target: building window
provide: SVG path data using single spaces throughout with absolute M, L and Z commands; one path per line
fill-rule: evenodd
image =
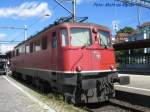
M 52 35 L 52 48 L 56 48 L 57 46 L 57 37 L 56 32 L 53 32 Z
M 40 51 L 41 50 L 41 46 L 40 41 L 38 41 L 34 43 L 34 50 L 36 51 Z
M 45 49 L 47 49 L 47 37 L 43 37 L 45 38 L 42 38 L 42 47 L 43 51 Z
M 150 38 L 150 30 L 148 31 L 147 32 L 147 38 Z
M 62 31 L 61 29 L 61 34 L 62 42 L 61 43 L 63 47 L 68 45 L 69 41 L 68 43 L 68 34 L 67 29 L 63 29 Z

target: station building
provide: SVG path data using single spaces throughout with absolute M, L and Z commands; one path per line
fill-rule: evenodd
M 116 51 L 116 60 L 118 64 L 118 66 L 120 70 L 133 71 L 146 72 L 146 70 L 149 74 L 150 70 L 150 22 L 146 22 L 146 23 L 141 24 L 135 31 L 130 34 L 118 34 L 116 37 L 116 41 L 114 45 L 113 45 Z
M 136 32 L 130 35 L 128 35 L 127 40 L 128 41 L 134 41 L 141 40 L 150 39 L 150 22 L 145 22 L 147 23 L 144 23 L 140 26 L 137 28 Z M 143 51 L 145 53 L 150 53 L 150 48 L 144 48 Z

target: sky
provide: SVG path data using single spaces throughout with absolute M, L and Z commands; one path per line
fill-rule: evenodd
M 0 47 L 0 51 L 4 53 L 5 52 L 12 49 L 17 44 L 11 43 L 7 44 L 5 43 L 4 45 L 3 41 L 23 41 L 24 39 L 24 30 L 22 29 L 8 29 L 5 27 L 11 27 L 24 28 L 24 25 L 28 26 L 27 27 L 27 37 L 31 37 L 30 36 L 35 34 L 50 24 L 51 24 L 60 17 L 69 16 L 71 15 L 61 7 L 54 1 L 56 0 L 0 0 L 0 43 L 1 41 Z M 132 5 L 128 5 L 128 6 L 117 1 L 111 0 L 77 0 L 77 16 L 79 17 L 83 17 L 87 16 L 89 18 L 87 22 L 99 24 L 104 25 L 108 27 L 112 30 L 113 36 L 115 33 L 113 25 L 115 23 L 116 23 L 118 27 L 118 29 L 122 28 L 126 26 L 130 26 L 134 28 L 138 25 L 137 12 L 137 6 Z M 140 22 L 142 23 L 150 21 L 150 9 L 140 7 Z M 71 4 L 72 3 L 67 0 L 57 0 L 59 1 L 70 10 L 71 10 Z

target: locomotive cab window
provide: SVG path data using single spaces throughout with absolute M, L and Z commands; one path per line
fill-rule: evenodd
M 67 29 L 62 29 L 61 32 L 61 43 L 62 47 L 67 46 L 69 42 L 68 41 L 68 33 Z
M 33 43 L 30 43 L 30 53 L 34 52 L 33 51 Z
M 43 51 L 45 49 L 47 49 L 47 37 L 43 37 L 45 38 L 42 38 L 42 47 Z
M 30 46 L 28 45 L 26 45 L 25 50 L 26 53 L 30 53 Z
M 71 31 L 71 45 L 74 46 L 81 46 L 90 45 L 91 43 L 91 38 L 90 29 L 84 28 L 72 28 Z
M 12 53 L 12 57 L 15 57 L 15 51 L 13 49 Z
M 40 41 L 36 41 L 38 42 L 35 42 L 34 47 L 35 51 L 40 51 L 41 49 L 41 45 Z
M 16 56 L 19 56 L 19 49 L 16 49 Z
M 57 36 L 56 32 L 53 32 L 52 35 L 52 48 L 57 48 Z
M 104 31 L 98 30 L 98 38 L 99 44 L 106 47 L 110 47 L 110 33 L 106 31 Z

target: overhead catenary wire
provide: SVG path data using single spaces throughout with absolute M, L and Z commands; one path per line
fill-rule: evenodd
M 136 7 L 137 13 L 137 17 L 135 17 L 135 20 L 137 18 L 138 26 L 142 25 L 141 24 L 141 17 L 144 17 L 142 16 L 141 15 L 141 8 L 139 7 L 142 7 L 150 9 L 150 1 L 148 0 L 113 0 L 115 1 L 119 1 L 126 4 L 132 4 L 138 7 Z M 130 24 L 134 22 L 131 21 L 126 23 L 127 24 L 129 24 L 130 22 Z M 130 20 L 133 20 L 133 18 L 131 19 L 130 17 Z M 116 17 L 116 14 L 115 15 Z M 146 14 L 146 16 L 147 16 L 147 15 Z M 124 21 L 124 23 L 125 23 L 125 22 Z
M 33 23 L 29 25 L 28 26 L 28 31 L 30 29 L 40 21 L 43 16 L 40 16 L 42 17 L 38 17 L 40 18 Z M 15 38 L 10 41 L 14 42 L 18 36 L 24 33 L 25 32 L 22 32 L 16 36 L 15 37 Z M 57 4 L 51 8 L 51 10 L 55 10 L 59 5 Z M 59 3 L 63 3 L 67 1 L 71 1 L 69 0 L 60 0 Z M 70 13 L 72 14 L 71 10 Z M 55 1 L 56 0 L 54 0 L 54 1 Z
M 18 36 L 24 33 L 24 41 L 26 38 L 27 34 L 27 29 L 25 29 L 26 31 L 22 31 L 22 32 L 18 34 Z M 15 40 L 17 37 L 15 37 L 15 39 L 12 39 L 11 42 L 14 42 Z M 23 8 L 19 11 L 22 12 L 23 12 L 24 9 Z M 24 26 L 24 28 L 28 27 L 26 26 Z
M 37 21 L 28 26 L 28 29 L 31 29 L 31 27 L 32 27 L 37 24 L 40 19 L 41 20 L 41 18 L 38 19 Z M 14 39 L 11 40 L 12 42 L 15 41 L 18 36 L 18 35 L 20 35 L 25 32 L 24 31 L 19 34 L 18 34 Z M 64 3 L 65 1 L 73 1 L 73 0 L 59 0 L 61 3 Z M 56 5 L 52 9 L 53 10 L 58 6 L 58 4 Z M 149 3 L 149 1 L 148 0 L 141 0 Z M 126 1 L 126 0 L 117 0 L 117 1 Z M 127 0 L 128 2 L 129 0 Z M 116 1 L 116 0 L 115 1 Z M 130 0 L 131 1 L 131 0 Z
M 76 20 L 76 0 L 66 0 L 67 1 L 71 1 L 72 3 L 72 11 L 65 7 L 62 3 L 57 0 L 54 0 L 56 3 L 69 13 L 71 14 L 72 18 L 72 22 L 75 22 Z M 63 1 L 64 1 L 64 0 L 63 0 Z
M 44 17 L 42 16 L 40 17 L 39 18 L 38 20 L 37 20 L 33 23 L 29 25 L 28 26 L 28 31 L 30 29 L 39 22 L 42 18 L 41 17 Z M 15 38 L 19 38 L 17 37 L 24 33 L 24 31 L 23 31 L 21 32 L 18 34 L 16 34 L 18 35 L 14 37 L 10 42 L 13 42 L 17 39 Z M 56 5 L 52 7 L 51 10 L 55 10 L 58 6 L 59 5 Z

